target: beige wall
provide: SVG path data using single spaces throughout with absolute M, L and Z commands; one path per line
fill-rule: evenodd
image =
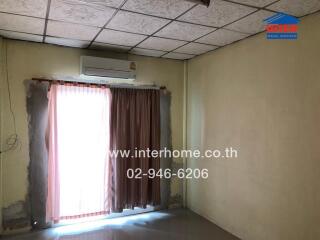
M 0 234 L 2 231 L 2 154 L 0 154 Z M 2 74 L 3 66 L 3 50 L 2 46 L 3 42 L 2 38 L 0 36 L 0 93 L 2 93 L 3 84 L 3 72 Z M 2 140 L 1 136 L 2 130 L 1 126 L 2 121 L 1 112 L 2 114 L 1 108 L 2 110 L 2 100 L 0 96 L 0 146 L 2 146 Z
M 22 41 L 4 40 L 7 45 L 8 57 L 8 67 L 10 87 L 12 92 L 12 97 L 13 107 L 17 122 L 17 130 L 21 144 L 21 148 L 17 150 L 4 154 L 2 158 L 3 164 L 3 198 L 2 207 L 6 207 L 20 200 L 24 200 L 26 196 L 28 184 L 27 177 L 27 168 L 29 163 L 28 142 L 28 126 L 26 108 L 26 94 L 23 81 L 36 76 L 51 77 L 55 75 L 75 76 L 79 76 L 80 55 L 87 55 L 126 58 L 126 55 L 111 55 L 105 52 L 92 51 L 61 47 L 43 44 L 23 42 Z M 160 85 L 165 85 L 172 94 L 172 135 L 173 147 L 179 149 L 182 145 L 182 127 L 183 77 L 183 62 L 174 60 L 160 59 L 136 56 L 129 56 L 130 59 L 136 60 L 138 65 L 137 76 L 137 81 L 142 82 L 154 83 Z M 5 82 L 3 80 L 0 85 L 5 87 L 1 91 L 1 103 L 2 125 L 1 139 L 2 143 L 8 135 L 12 133 L 13 128 L 9 112 L 8 95 Z M 180 190 L 172 188 L 173 194 Z
M 302 19 L 299 29 L 299 41 L 267 41 L 264 33 L 196 58 L 189 62 L 188 95 L 188 144 L 190 148 L 211 149 L 232 146 L 239 149 L 239 158 L 232 160 L 188 160 L 188 166 L 209 168 L 210 179 L 198 181 L 194 180 L 188 182 L 188 206 L 192 209 L 234 234 L 246 240 L 311 240 L 320 239 L 320 75 L 320 13 Z

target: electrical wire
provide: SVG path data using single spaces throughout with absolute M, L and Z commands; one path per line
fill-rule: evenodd
M 0 150 L 0 154 L 13 150 L 14 150 L 19 147 L 20 144 L 19 139 L 17 132 L 16 125 L 16 120 L 12 105 L 12 98 L 10 88 L 9 78 L 8 67 L 8 47 L 6 42 L 5 55 L 5 63 L 6 75 L 6 79 L 8 95 L 9 104 L 9 108 L 11 115 L 14 129 L 14 133 L 10 135 L 9 136 L 6 140 L 5 142 L 5 146 L 6 146 L 4 150 Z

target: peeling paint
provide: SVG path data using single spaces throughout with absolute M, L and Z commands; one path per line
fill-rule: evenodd
M 182 195 L 180 194 L 176 194 L 170 197 L 169 207 L 170 209 L 174 208 L 178 208 L 182 207 L 183 199 Z
M 29 183 L 30 213 L 30 222 L 33 228 L 42 228 L 46 227 L 46 207 L 47 185 L 47 151 L 45 143 L 45 136 L 48 118 L 48 98 L 47 100 L 48 83 L 42 83 L 31 81 L 26 81 L 25 83 L 27 90 L 27 109 L 28 117 L 29 139 L 29 153 L 30 161 L 28 169 Z
M 27 200 L 25 201 L 18 201 L 5 208 L 2 209 L 2 211 L 3 223 L 2 221 L 4 231 L 5 230 L 10 230 L 14 229 L 23 228 L 29 226 L 29 211 L 28 207 Z

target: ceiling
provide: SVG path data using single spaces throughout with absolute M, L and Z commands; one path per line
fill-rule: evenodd
M 182 0 L 0 0 L 0 35 L 7 38 L 16 39 L 74 47 L 96 49 L 106 49 L 123 52 L 129 52 L 133 54 L 176 59 L 189 59 L 207 52 L 240 40 L 264 30 L 263 20 L 277 12 L 284 12 L 297 17 L 301 17 L 320 10 L 320 0 L 214 0 L 209 8 Z

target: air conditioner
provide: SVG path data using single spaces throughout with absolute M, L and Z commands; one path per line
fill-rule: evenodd
M 108 80 L 114 80 L 118 79 L 127 80 L 136 80 L 136 62 L 130 61 L 115 59 L 85 56 L 81 56 L 80 63 L 80 77 L 95 77 L 99 79 Z

